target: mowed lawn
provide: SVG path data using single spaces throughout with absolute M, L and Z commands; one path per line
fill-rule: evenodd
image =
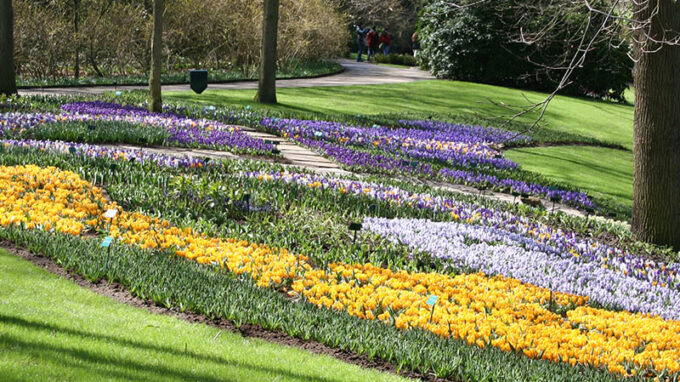
M 201 324 L 193 324 L 167 316 L 154 314 L 116 302 L 50 273 L 0 249 L 0 381 L 92 380 L 153 381 L 393 381 L 405 380 L 394 375 L 384 374 L 347 364 L 328 356 L 321 356 L 297 349 L 248 338 Z
M 629 208 L 632 206 L 633 170 L 633 153 L 626 151 L 599 147 L 575 146 L 567 146 L 563 147 L 545 147 L 516 149 L 507 151 L 506 156 L 510 159 L 521 164 L 524 169 L 542 174 L 549 178 L 565 184 L 576 185 L 592 195 L 609 198 L 618 203 Z
M 165 94 L 166 99 L 197 102 L 207 105 L 220 105 L 240 107 L 248 105 L 255 109 L 268 108 L 286 112 L 362 115 L 391 114 L 407 114 L 423 118 L 433 114 L 453 118 L 462 115 L 478 115 L 485 119 L 498 118 L 499 124 L 516 112 L 508 106 L 524 106 L 544 99 L 547 94 L 489 85 L 457 81 L 430 80 L 403 84 L 306 88 L 278 88 L 279 105 L 267 106 L 255 104 L 252 100 L 255 94 L 254 90 L 210 90 L 201 95 L 186 92 Z M 526 169 L 544 174 L 548 178 L 570 186 L 608 197 L 625 205 L 630 205 L 632 198 L 632 153 L 628 151 L 569 146 L 514 150 L 508 151 L 507 155 Z M 607 143 L 619 145 L 632 151 L 633 121 L 633 106 L 583 98 L 558 96 L 551 102 L 544 118 L 546 130 L 569 133 Z M 533 121 L 538 114 L 532 113 L 521 118 L 523 122 Z M 632 99 L 632 91 L 628 91 L 627 98 Z

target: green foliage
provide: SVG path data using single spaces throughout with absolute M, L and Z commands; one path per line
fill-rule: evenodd
M 407 368 L 425 373 L 433 372 L 439 377 L 475 381 L 511 381 L 526 380 L 555 382 L 576 380 L 601 381 L 615 381 L 617 377 L 602 370 L 530 359 L 518 354 L 507 353 L 492 347 L 482 349 L 460 340 L 439 337 L 429 332 L 418 330 L 403 331 L 382 323 L 364 320 L 339 312 L 318 308 L 304 301 L 291 301 L 275 290 L 256 287 L 249 275 L 237 276 L 217 268 L 205 266 L 167 254 L 156 253 L 114 243 L 107 262 L 98 240 L 81 238 L 13 227 L 0 228 L 0 238 L 27 248 L 34 253 L 47 256 L 68 270 L 79 274 L 92 281 L 105 280 L 122 284 L 134 295 L 165 307 L 173 307 L 206 315 L 210 318 L 225 318 L 238 327 L 247 324 L 255 324 L 265 329 L 279 331 L 304 340 L 314 340 L 339 349 L 391 362 L 399 369 Z
M 28 76 L 18 76 L 17 83 L 19 87 L 51 87 L 105 85 L 148 85 L 148 77 L 145 73 L 136 75 L 109 75 L 101 77 L 97 76 L 82 76 L 78 78 L 66 77 L 56 77 L 40 78 Z M 342 70 L 342 66 L 336 62 L 321 60 L 314 60 L 305 62 L 296 59 L 281 63 L 277 70 L 277 79 L 304 78 L 321 76 L 336 73 Z M 257 80 L 259 72 L 254 64 L 252 67 L 246 70 L 239 68 L 234 68 L 230 70 L 219 69 L 209 70 L 208 77 L 209 83 L 226 83 L 247 80 Z M 171 70 L 161 74 L 161 83 L 165 85 L 189 83 L 188 69 L 181 71 Z
M 392 53 L 386 56 L 380 54 L 375 57 L 378 63 L 399 65 L 406 66 L 417 66 L 418 64 L 416 58 L 411 55 L 407 54 L 396 54 Z
M 58 122 L 38 125 L 28 130 L 16 131 L 4 131 L 4 137 L 17 139 L 58 140 L 71 142 L 94 143 L 122 143 L 144 145 L 161 145 L 166 144 L 170 134 L 167 129 L 146 125 L 134 124 L 125 122 L 94 121 L 90 122 Z
M 27 381 L 75 380 L 80 381 L 188 381 L 285 381 L 289 382 L 358 381 L 405 381 L 402 377 L 345 363 L 329 356 L 312 354 L 306 350 L 253 338 L 244 337 L 239 333 L 217 328 L 211 325 L 185 321 L 170 315 L 152 313 L 144 309 L 117 302 L 80 286 L 66 278 L 48 273 L 43 269 L 0 249 L 0 295 L 3 301 L 0 316 L 0 374 L 4 380 Z
M 518 2 L 503 0 L 487 4 L 460 8 L 456 5 L 442 1 L 434 1 L 424 9 L 419 24 L 420 38 L 423 49 L 419 56 L 430 70 L 438 77 L 548 91 L 554 90 L 562 79 L 564 69 L 578 49 L 581 36 L 585 34 L 585 42 L 595 38 L 596 29 L 603 23 L 604 15 L 592 13 L 591 28 L 584 32 L 588 17 L 588 9 L 565 0 L 550 3 L 544 2 Z M 624 92 L 632 81 L 632 62 L 627 55 L 631 47 L 618 35 L 597 38 L 583 63 L 570 77 L 571 84 L 561 91 L 565 94 L 584 95 L 623 101 Z M 592 4 L 597 8 L 609 4 L 609 0 L 601 0 Z M 529 43 L 520 42 L 535 32 L 537 37 L 529 37 Z

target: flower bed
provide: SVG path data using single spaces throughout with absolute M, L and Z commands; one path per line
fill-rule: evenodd
M 394 271 L 367 264 L 332 263 L 322 268 L 313 267 L 305 256 L 292 254 L 285 250 L 232 239 L 222 239 L 199 234 L 192 229 L 175 227 L 164 220 L 137 213 L 128 213 L 115 204 L 104 199 L 101 190 L 67 171 L 33 166 L 0 167 L 0 187 L 3 191 L 0 201 L 0 222 L 4 225 L 21 225 L 27 228 L 50 230 L 77 235 L 88 230 L 111 234 L 122 242 L 146 248 L 164 249 L 199 263 L 225 267 L 234 273 L 250 275 L 259 285 L 302 296 L 315 305 L 345 312 L 361 318 L 378 320 L 402 329 L 418 328 L 430 331 L 440 336 L 459 338 L 479 347 L 491 346 L 507 351 L 519 351 L 528 357 L 600 367 L 622 374 L 666 371 L 672 373 L 680 372 L 680 323 L 647 315 L 624 312 L 611 312 L 586 306 L 587 298 L 555 292 L 501 276 L 489 277 L 477 273 L 452 276 L 435 273 Z M 471 222 L 490 218 L 495 214 L 481 214 L 468 206 Z M 119 214 L 111 222 L 101 215 L 108 208 L 116 208 Z M 425 301 L 433 294 L 439 296 L 432 312 Z M 430 197 L 430 205 L 441 203 L 440 199 Z M 377 191 L 364 188 L 360 192 L 367 194 Z M 412 195 L 411 199 L 421 198 L 428 203 L 427 197 Z M 399 194 L 399 190 L 392 190 L 391 195 Z M 555 311 L 566 312 L 565 317 Z
M 608 246 L 591 239 L 582 239 L 573 233 L 550 227 L 523 217 L 516 216 L 506 211 L 502 211 L 432 195 L 406 191 L 398 187 L 359 181 L 305 174 L 273 172 L 268 173 L 252 172 L 244 175 L 264 181 L 277 181 L 302 185 L 312 188 L 324 189 L 386 201 L 392 204 L 434 211 L 451 215 L 455 221 L 487 227 L 490 231 L 511 238 L 526 248 L 539 250 L 551 254 L 558 254 L 562 258 L 575 258 L 582 263 L 591 263 L 598 267 L 604 268 L 634 279 L 651 283 L 655 286 L 668 287 L 677 290 L 680 286 L 680 264 L 644 259 L 619 248 Z M 676 312 L 678 306 L 670 308 Z
M 259 124 L 262 128 L 294 140 L 305 146 L 312 148 L 346 166 L 353 169 L 395 174 L 408 174 L 430 178 L 439 178 L 449 182 L 549 198 L 567 204 L 583 208 L 595 208 L 595 204 L 585 193 L 541 185 L 511 178 L 507 175 L 518 169 L 517 165 L 503 156 L 497 149 L 503 144 L 529 142 L 529 138 L 515 133 L 477 126 L 457 125 L 433 121 L 399 121 L 400 125 L 408 128 L 392 128 L 380 126 L 365 127 L 333 122 L 272 118 L 263 118 Z M 492 174 L 502 172 L 504 176 Z
M 69 122 L 84 122 L 122 123 L 138 126 L 141 134 L 146 129 L 158 129 L 166 134 L 167 143 L 178 146 L 201 147 L 227 149 L 242 152 L 262 154 L 270 153 L 274 149 L 273 145 L 266 143 L 262 140 L 250 137 L 244 133 L 237 127 L 206 119 L 194 119 L 179 115 L 150 113 L 143 109 L 133 107 L 101 102 L 70 103 L 62 106 L 64 112 L 59 114 L 47 113 L 12 113 L 0 114 L 0 133 L 6 138 L 31 136 L 33 129 L 39 129 L 45 125 Z

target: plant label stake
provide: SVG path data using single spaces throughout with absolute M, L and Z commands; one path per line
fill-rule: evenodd
M 432 321 L 436 303 L 438 299 L 438 296 L 434 295 L 430 295 L 427 301 L 426 302 L 427 305 L 431 306 L 431 314 L 429 322 L 431 322 Z
M 108 269 L 108 265 L 110 253 L 110 247 L 113 239 L 111 236 L 107 236 L 102 242 L 101 244 L 101 248 L 106 248 L 107 252 L 105 264 L 105 271 L 109 270 Z
M 350 223 L 349 228 L 349 230 L 353 231 L 353 245 L 356 243 L 357 231 L 361 230 L 362 226 L 362 224 L 360 223 Z
M 75 154 L 76 152 L 76 148 L 74 146 L 70 146 L 69 149 L 68 148 L 70 154 Z

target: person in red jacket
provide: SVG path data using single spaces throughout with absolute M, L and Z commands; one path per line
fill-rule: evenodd
M 379 37 L 376 31 L 376 27 L 374 26 L 369 32 L 366 37 L 367 41 L 368 49 L 368 59 L 366 60 L 370 61 L 371 56 L 375 56 L 377 52 L 379 45 Z
M 387 29 L 385 29 L 382 33 L 380 37 L 380 44 L 382 48 L 383 52 L 385 56 L 389 55 L 391 44 L 391 37 L 388 33 Z

